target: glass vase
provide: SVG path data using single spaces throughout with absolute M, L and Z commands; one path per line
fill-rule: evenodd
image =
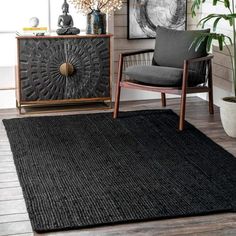
M 86 33 L 89 34 L 106 34 L 106 14 L 101 12 L 99 9 L 95 10 L 95 9 L 87 15 L 87 22 Z

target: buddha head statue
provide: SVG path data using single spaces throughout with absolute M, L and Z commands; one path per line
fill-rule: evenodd
M 64 2 L 62 6 L 62 12 L 65 13 L 69 13 L 69 5 L 66 0 L 64 0 Z

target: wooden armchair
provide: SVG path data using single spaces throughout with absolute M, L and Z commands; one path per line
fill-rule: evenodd
M 212 69 L 212 55 L 207 55 L 205 51 L 206 45 L 203 45 L 203 51 L 195 53 L 195 51 L 190 52 L 188 56 L 180 54 L 185 58 L 182 59 L 182 68 L 172 67 L 173 63 L 170 63 L 170 66 L 166 65 L 158 65 L 162 60 L 156 60 L 155 53 L 161 50 L 157 48 L 162 46 L 161 43 L 157 46 L 158 41 L 156 41 L 155 51 L 154 49 L 141 50 L 133 52 L 129 52 L 120 54 L 119 61 L 118 76 L 116 89 L 115 104 L 113 118 L 117 118 L 119 110 L 120 92 L 122 88 L 136 89 L 157 92 L 161 93 L 162 106 L 166 106 L 166 94 L 174 94 L 181 95 L 180 112 L 179 125 L 178 127 L 181 132 L 184 128 L 186 100 L 186 95 L 190 93 L 200 93 L 207 92 L 209 95 L 209 113 L 214 114 L 213 100 Z M 145 65 L 134 66 L 128 67 L 124 72 L 124 60 L 128 61 L 130 57 L 140 56 L 145 54 L 149 54 L 154 53 L 152 62 L 149 66 L 145 61 Z M 159 28 L 159 33 L 157 29 L 157 39 L 164 32 L 163 43 L 167 43 L 165 37 L 166 35 L 169 40 L 169 44 L 171 44 L 173 39 L 170 34 L 173 32 L 175 36 L 179 33 L 182 38 L 185 31 L 178 31 L 170 30 L 160 27 Z M 189 43 L 196 35 L 191 33 L 198 31 L 189 31 L 187 47 L 186 49 L 188 55 Z M 127 75 L 129 79 L 122 80 L 123 74 Z M 173 58 L 172 48 L 168 51 L 172 53 L 170 60 L 174 59 Z M 182 57 L 177 53 L 176 57 Z M 180 59 L 180 63 L 178 61 L 177 66 L 181 63 L 181 58 Z

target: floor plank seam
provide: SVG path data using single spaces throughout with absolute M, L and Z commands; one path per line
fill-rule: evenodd
M 28 212 L 27 211 L 25 212 L 21 212 L 8 214 L 0 214 L 0 216 L 8 216 L 22 214 L 27 214 L 28 216 Z
M 12 199 L 0 200 L 0 202 L 12 201 L 23 200 L 24 200 L 24 199 L 23 195 L 21 198 Z
M 16 173 L 16 171 L 12 171 L 2 172 L 0 170 L 0 174 L 7 174 Z M 1 163 L 0 165 L 1 167 Z
M 29 218 L 28 220 L 17 220 L 6 222 L 0 222 L 0 225 L 7 224 L 15 223 L 19 222 L 23 223 L 21 222 L 25 222 L 29 223 L 30 222 Z M 28 232 L 27 231 L 27 233 L 28 233 Z
M 23 235 L 31 233 L 34 233 L 31 231 L 27 232 L 21 233 L 14 234 L 16 233 L 12 234 L 5 234 L 1 236 L 17 236 L 15 235 L 19 236 L 17 235 Z
M 17 186 L 5 187 L 0 187 L 0 191 L 2 189 L 10 189 L 17 188 L 21 188 L 20 185 L 15 185 Z
M 7 183 L 16 182 L 16 180 L 12 180 L 14 181 L 3 181 L 5 182 L 0 181 L 0 185 L 2 183 Z
M 22 212 L 18 213 L 13 213 L 1 215 L 2 216 L 7 216 L 18 215 L 22 215 L 27 214 L 28 216 L 28 212 Z

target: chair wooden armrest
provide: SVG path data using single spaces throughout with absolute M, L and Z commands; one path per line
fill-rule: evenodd
M 154 49 L 142 49 L 144 50 L 139 50 L 130 52 L 126 52 L 122 53 L 119 55 L 118 70 L 118 79 L 117 83 L 120 83 L 122 77 L 123 71 L 123 66 L 125 58 L 131 56 L 143 54 L 147 53 L 151 53 L 154 52 Z
M 212 60 L 214 56 L 211 54 L 208 55 L 204 57 L 194 58 L 193 58 L 186 60 L 185 61 L 185 62 L 190 63 L 192 63 L 204 61 L 208 61 Z
M 183 72 L 183 83 L 187 83 L 188 75 L 189 68 L 189 64 L 194 63 L 206 61 L 206 62 L 211 63 L 211 59 L 212 60 L 214 56 L 211 54 L 208 55 L 204 57 L 193 58 L 185 60 L 184 59 Z
M 140 50 L 136 51 L 128 52 L 121 53 L 120 56 L 123 58 L 129 56 L 141 54 L 154 52 L 154 49 L 143 49 L 145 50 Z
M 193 58 L 185 60 L 184 59 L 183 72 L 183 83 L 187 83 L 189 68 L 189 64 L 193 63 L 202 62 L 207 61 L 205 62 L 211 63 L 211 59 L 212 60 L 214 56 L 211 54 L 208 55 L 204 57 Z

